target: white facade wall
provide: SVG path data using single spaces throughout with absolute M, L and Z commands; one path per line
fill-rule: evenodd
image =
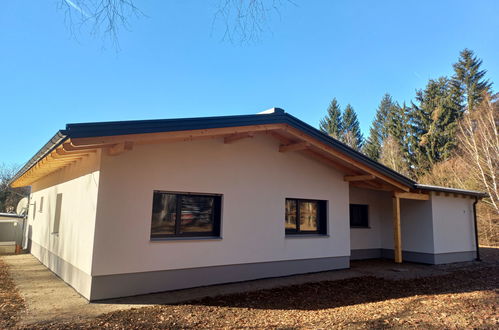
M 432 197 L 433 226 L 434 236 L 434 249 L 435 253 L 448 253 L 459 252 L 476 251 L 474 231 L 473 208 L 474 199 L 468 197 L 466 198 L 440 195 L 436 196 L 433 192 Z
M 260 135 L 250 139 L 245 139 L 233 144 L 224 144 L 222 138 L 187 142 L 141 145 L 136 146 L 132 151 L 114 157 L 103 154 L 101 170 L 92 276 L 214 266 L 301 259 L 346 256 L 350 255 L 350 231 L 348 217 L 349 186 L 343 179 L 343 174 L 317 161 L 295 152 L 282 153 L 278 152 L 279 142 L 270 136 Z M 222 211 L 221 239 L 205 239 L 150 241 L 150 234 L 153 190 L 223 194 Z M 328 200 L 328 236 L 287 238 L 284 229 L 285 198 L 300 198 Z
M 434 241 L 432 223 L 432 199 L 427 201 L 404 199 L 400 200 L 401 223 L 402 243 L 402 247 L 403 251 L 407 251 L 425 253 L 435 253 L 433 243 Z M 393 230 L 390 226 L 391 243 L 386 244 L 393 249 Z
M 385 231 L 389 230 L 392 220 L 392 203 L 390 192 L 377 191 L 352 187 L 350 189 L 350 204 L 367 204 L 369 208 L 369 228 L 351 228 L 351 250 L 366 249 L 378 249 L 382 247 L 382 237 Z
M 90 294 L 95 221 L 99 181 L 100 152 L 97 152 L 73 165 L 52 174 L 33 184 L 30 199 L 30 206 L 27 227 L 27 233 L 31 246 L 31 253 L 50 269 L 72 286 L 84 296 L 88 298 Z M 60 213 L 59 233 L 54 233 L 54 225 L 56 214 L 56 202 L 58 194 L 62 194 Z M 43 197 L 43 206 L 40 202 Z

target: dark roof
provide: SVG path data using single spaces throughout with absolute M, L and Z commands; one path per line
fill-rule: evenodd
M 15 176 L 11 182 L 18 178 L 49 153 L 62 143 L 69 138 L 78 138 L 121 135 L 166 132 L 218 128 L 271 124 L 286 124 L 334 148 L 343 152 L 353 159 L 363 163 L 404 185 L 415 188 L 416 182 L 385 166 L 375 161 L 293 116 L 279 108 L 275 108 L 260 114 L 228 116 L 171 119 L 151 120 L 122 121 L 67 124 L 65 130 L 58 131 L 50 141 L 36 153 Z
M 0 217 L 18 218 L 22 218 L 26 217 L 24 215 L 20 215 L 11 213 L 0 213 Z
M 471 190 L 459 189 L 455 188 L 451 188 L 439 186 L 420 184 L 417 183 L 413 186 L 417 189 L 425 190 L 430 191 L 445 192 L 449 193 L 464 194 L 479 197 L 481 198 L 488 197 L 488 194 L 482 192 Z

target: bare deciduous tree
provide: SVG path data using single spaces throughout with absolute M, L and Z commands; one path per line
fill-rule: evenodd
M 473 111 L 465 115 L 459 126 L 459 135 L 458 135 L 460 155 L 465 163 L 470 165 L 468 175 L 473 177 L 481 189 L 485 191 L 490 196 L 484 201 L 493 207 L 497 214 L 499 214 L 499 137 L 498 129 L 499 115 L 499 103 L 497 97 L 485 96 L 484 101 Z
M 17 188 L 12 188 L 8 185 L 10 181 L 18 171 L 19 167 L 15 165 L 9 166 L 5 164 L 0 164 L 0 212 L 14 213 L 18 202 L 29 194 L 29 187 Z
M 388 135 L 383 142 L 381 149 L 381 152 L 379 162 L 404 175 L 409 176 L 409 171 L 407 162 L 404 158 L 404 155 L 402 149 L 396 139 L 392 135 Z
M 224 31 L 223 40 L 228 40 L 232 42 L 236 40 L 243 42 L 249 42 L 260 39 L 261 35 L 268 29 L 267 25 L 270 19 L 273 14 L 280 14 L 279 8 L 286 2 L 293 3 L 291 0 L 220 0 L 218 8 L 215 14 L 213 22 L 221 21 L 225 28 Z
M 60 0 L 60 6 L 65 12 L 67 25 L 73 36 L 84 27 L 89 28 L 93 35 L 102 34 L 110 39 L 117 48 L 118 44 L 118 37 L 120 29 L 128 29 L 130 18 L 145 16 L 134 0 Z M 293 3 L 292 0 L 213 0 L 218 2 L 214 16 L 212 28 L 219 22 L 224 26 L 223 40 L 246 42 L 258 40 L 268 28 L 267 24 L 273 14 L 279 14 L 279 9 L 284 2 Z
M 130 18 L 144 15 L 135 4 L 133 0 L 60 0 L 60 6 L 65 12 L 67 25 L 73 36 L 76 36 L 76 32 L 85 27 L 88 27 L 92 33 L 96 35 L 102 33 L 112 41 L 117 48 L 118 44 L 118 35 L 121 28 L 128 28 Z
M 420 179 L 421 183 L 425 183 L 484 191 L 490 196 L 483 199 L 483 203 L 479 203 L 477 210 L 480 239 L 481 243 L 487 245 L 499 245 L 499 193 L 498 188 L 499 182 L 499 138 L 498 134 L 499 118 L 499 101 L 497 96 L 485 96 L 483 102 L 471 112 L 467 112 L 461 120 L 458 127 L 458 141 L 457 150 L 454 156 L 446 161 L 435 164 L 430 172 Z

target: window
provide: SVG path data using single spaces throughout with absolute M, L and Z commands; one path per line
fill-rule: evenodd
M 44 198 L 43 195 L 40 199 L 39 212 L 42 212 L 43 210 L 43 206 Z
M 61 217 L 62 199 L 63 195 L 62 193 L 58 193 L 56 197 L 56 201 L 54 217 L 53 229 L 52 233 L 56 234 L 59 233 L 60 223 Z
M 350 226 L 354 228 L 368 228 L 369 226 L 368 215 L 368 205 L 356 204 L 350 204 Z
M 285 204 L 285 230 L 286 234 L 327 234 L 327 212 L 326 201 L 299 199 L 286 199 Z
M 222 195 L 213 195 L 182 193 L 184 194 L 156 191 L 154 191 L 153 198 L 153 206 L 151 224 L 151 238 L 184 237 L 211 236 L 220 236 L 221 204 Z

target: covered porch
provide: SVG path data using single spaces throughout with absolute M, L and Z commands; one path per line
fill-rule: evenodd
M 464 193 L 439 191 L 404 192 L 375 189 L 364 185 L 350 185 L 351 227 L 350 231 L 351 253 L 351 260 L 376 259 L 374 258 L 392 259 L 396 264 L 405 261 L 429 264 L 438 264 L 473 260 L 477 259 L 474 216 L 474 208 L 475 198 Z M 359 213 L 358 208 L 365 210 L 363 214 Z

